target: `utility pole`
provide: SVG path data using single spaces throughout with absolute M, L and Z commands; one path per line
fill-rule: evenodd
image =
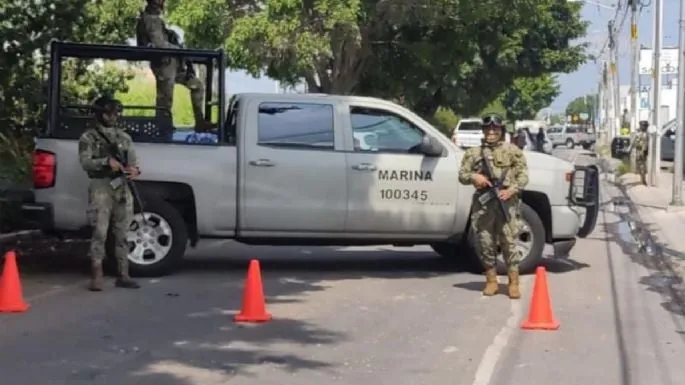
M 654 28 L 653 39 L 653 74 L 652 85 L 653 97 L 651 114 L 652 114 L 653 131 L 650 135 L 649 158 L 651 161 L 649 176 L 649 183 L 651 186 L 658 187 L 660 172 L 660 150 L 661 152 L 660 140 L 661 118 L 660 120 L 661 100 L 661 85 L 662 81 L 661 60 L 660 61 L 662 47 L 663 33 L 662 23 L 663 19 L 663 0 L 654 0 L 655 7 L 654 11 L 653 30 Z
M 610 122 L 608 138 L 610 145 L 617 133 L 618 129 L 617 126 L 620 120 L 620 98 L 618 94 L 619 86 L 618 87 L 617 60 L 617 46 L 616 42 L 614 20 L 608 21 L 609 55 L 610 84 L 609 91 L 611 96 L 610 98 L 613 114 L 607 116 L 608 121 Z
M 608 66 L 605 60 L 603 64 L 602 79 L 602 90 L 604 113 L 603 112 L 604 122 L 604 140 L 606 145 L 611 145 L 611 133 L 613 129 L 612 117 L 610 116 L 612 100 L 611 93 L 610 80 L 608 70 Z
M 680 7 L 679 34 L 679 50 L 678 71 L 677 98 L 677 121 L 674 146 L 674 168 L 671 206 L 683 206 L 682 193 L 683 171 L 685 136 L 684 129 L 685 131 L 685 0 L 680 0 Z
M 637 109 L 639 65 L 637 18 L 638 0 L 628 0 L 631 12 L 631 65 L 630 88 L 630 128 L 631 138 L 634 138 L 633 133 L 637 132 Z M 635 152 L 631 151 L 630 157 L 631 163 L 631 169 L 635 170 L 636 166 L 636 161 Z
M 614 111 L 615 128 L 614 137 L 620 135 L 622 111 L 621 109 L 620 86 L 618 67 L 619 57 L 619 49 L 617 37 L 617 30 L 614 21 L 611 21 L 610 29 L 612 28 L 611 38 L 613 44 L 612 57 L 611 59 L 613 64 L 612 69 L 613 77 L 614 96 L 615 100 Z
M 598 145 L 603 144 L 599 135 L 600 128 L 606 115 L 604 109 L 604 96 L 604 71 L 602 71 L 602 77 L 599 82 L 597 91 L 596 100 L 596 104 L 593 106 L 595 109 L 594 115 L 597 118 L 594 120 L 599 122 L 599 126 L 595 126 L 595 134 L 598 139 Z

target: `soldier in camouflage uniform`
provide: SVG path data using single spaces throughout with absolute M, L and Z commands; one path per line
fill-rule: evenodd
M 647 121 L 640 121 L 639 126 L 639 130 L 631 144 L 631 147 L 635 149 L 635 159 L 637 171 L 641 178 L 641 182 L 645 185 L 647 185 L 646 179 L 648 146 L 649 140 L 647 131 L 649 124 Z
M 484 138 L 480 147 L 469 148 L 464 154 L 459 175 L 459 182 L 465 185 L 472 184 L 477 188 L 472 200 L 471 220 L 472 230 L 477 237 L 478 249 L 485 270 L 486 282 L 483 294 L 487 296 L 496 295 L 498 288 L 496 265 L 496 257 L 501 250 L 508 268 L 508 296 L 513 299 L 520 298 L 518 265 L 523 257 L 517 247 L 516 240 L 521 229 L 521 212 L 520 193 L 528 182 L 528 174 L 527 163 L 522 150 L 514 144 L 505 142 L 502 137 L 505 129 L 502 119 L 494 114 L 482 119 Z M 494 174 L 493 179 L 498 180 L 507 168 L 508 170 L 498 197 L 493 196 L 482 204 L 481 196 L 490 193 L 492 182 L 484 175 L 482 165 L 485 160 Z M 498 206 L 498 200 L 504 201 L 512 219 L 506 223 Z
M 204 132 L 210 129 L 211 125 L 203 116 L 204 85 L 186 65 L 182 58 L 166 56 L 150 62 L 151 68 L 155 76 L 157 85 L 156 96 L 156 106 L 165 109 L 157 112 L 170 121 L 170 115 L 173 102 L 174 87 L 176 83 L 186 86 L 189 90 L 196 124 L 195 129 L 199 132 Z M 147 5 L 138 18 L 136 30 L 137 44 L 141 46 L 163 48 L 183 48 L 178 44 L 171 44 L 170 36 L 177 36 L 174 31 L 167 29 L 162 16 L 164 5 L 164 0 L 147 0 Z
M 89 197 L 88 219 L 93 231 L 89 251 L 92 267 L 92 279 L 89 287 L 90 291 L 103 291 L 103 268 L 102 263 L 105 256 L 105 243 L 111 226 L 119 275 L 115 283 L 116 287 L 131 288 L 140 288 L 138 284 L 130 278 L 128 270 L 128 246 L 126 236 L 133 217 L 133 199 L 128 183 L 122 183 L 120 177 L 135 178 L 140 174 L 136 155 L 131 137 L 125 132 L 116 127 L 122 110 L 121 102 L 105 96 L 97 99 L 92 106 L 95 119 L 94 125 L 86 130 L 79 139 L 79 161 L 90 180 L 88 193 Z M 117 146 L 122 154 L 126 155 L 128 166 L 126 168 L 111 156 L 111 146 Z

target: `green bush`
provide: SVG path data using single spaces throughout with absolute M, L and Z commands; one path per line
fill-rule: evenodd
M 622 159 L 621 163 L 617 166 L 617 172 L 619 176 L 632 172 L 632 170 L 631 163 L 629 159 Z
M 32 165 L 31 165 L 34 143 L 32 133 L 16 133 L 0 132 L 0 183 L 13 185 L 24 184 L 30 179 Z
M 154 106 L 156 102 L 156 80 L 152 77 L 147 77 L 140 75 L 127 82 L 127 91 L 120 91 L 115 94 L 124 106 Z M 195 122 L 191 103 L 189 90 L 183 85 L 176 84 L 174 88 L 174 93 L 172 111 L 174 126 L 193 126 Z M 124 116 L 154 116 L 154 110 L 129 109 L 124 111 Z M 215 122 L 217 117 L 218 106 L 213 106 L 212 111 L 212 121 Z

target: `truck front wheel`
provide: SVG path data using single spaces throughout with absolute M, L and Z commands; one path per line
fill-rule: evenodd
M 528 274 L 533 273 L 541 261 L 545 242 L 545 232 L 544 225 L 535 211 L 523 202 L 522 209 L 523 228 L 517 240 L 519 250 L 521 251 L 523 257 L 519 265 L 520 274 Z M 470 231 L 468 239 L 470 252 L 466 252 L 467 248 L 462 245 L 453 245 L 449 247 L 444 244 L 439 244 L 433 245 L 433 249 L 439 254 L 444 257 L 451 258 L 468 258 L 473 262 L 468 265 L 473 266 L 477 272 L 483 272 L 483 267 L 478 258 L 479 253 L 478 248 L 474 234 Z M 497 270 L 498 274 L 507 274 L 507 268 L 502 255 L 500 253 L 497 259 Z
M 142 213 L 137 212 L 127 234 L 127 242 L 129 246 L 129 269 L 132 276 L 146 276 L 150 277 L 167 275 L 173 271 L 180 263 L 184 255 L 188 239 L 187 228 L 182 216 L 174 206 L 163 200 L 146 201 L 144 209 L 146 221 L 144 225 L 142 219 Z M 115 262 L 114 251 L 114 242 L 110 235 L 106 245 L 108 260 Z

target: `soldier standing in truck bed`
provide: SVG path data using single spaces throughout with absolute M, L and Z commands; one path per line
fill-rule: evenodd
M 166 56 L 151 61 L 150 65 L 156 79 L 157 89 L 156 104 L 158 108 L 163 108 L 163 115 L 170 118 L 171 109 L 173 102 L 173 93 L 175 84 L 182 84 L 190 90 L 191 101 L 196 124 L 195 129 L 199 132 L 205 132 L 211 128 L 211 124 L 204 118 L 202 105 L 205 91 L 202 81 L 196 77 L 191 67 L 185 65 L 185 61 L 181 58 L 172 56 Z M 147 0 L 147 5 L 138 18 L 136 29 L 137 42 L 138 46 L 162 48 L 182 48 L 178 41 L 171 42 L 176 35 L 174 31 L 167 29 L 162 16 L 164 5 L 164 0 Z

